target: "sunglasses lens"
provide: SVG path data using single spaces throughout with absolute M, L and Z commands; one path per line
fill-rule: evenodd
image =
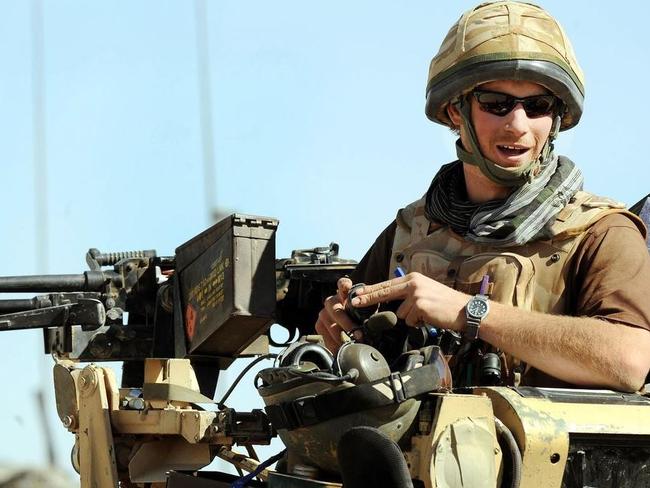
M 555 104 L 555 97 L 551 95 L 542 95 L 540 96 L 528 97 L 522 102 L 526 114 L 530 117 L 538 117 L 548 115 L 553 111 Z
M 504 116 L 512 110 L 516 104 L 515 99 L 511 96 L 506 94 L 493 92 L 479 92 L 475 92 L 476 98 L 479 103 L 482 110 L 489 113 L 500 116 Z
M 521 102 L 528 117 L 534 118 L 551 114 L 555 108 L 556 98 L 552 95 L 539 95 L 527 97 L 520 99 L 507 94 L 495 92 L 481 91 L 475 91 L 474 95 L 480 106 L 481 110 L 499 116 L 504 116 L 514 109 L 517 103 Z

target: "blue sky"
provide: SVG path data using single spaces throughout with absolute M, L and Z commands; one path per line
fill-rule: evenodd
M 359 259 L 400 207 L 422 195 L 438 167 L 454 158 L 452 133 L 426 120 L 423 111 L 428 64 L 450 26 L 474 1 L 382 1 L 276 2 L 220 0 L 206 3 L 216 173 L 213 205 L 228 210 L 280 218 L 277 238 L 278 258 L 294 249 L 340 242 L 343 257 Z M 44 0 L 45 121 L 48 194 L 48 273 L 75 273 L 85 269 L 84 254 L 92 246 L 106 251 L 154 248 L 165 255 L 209 225 L 202 162 L 194 1 L 78 2 Z M 648 75 L 647 2 L 629 0 L 612 9 L 610 2 L 544 1 L 542 5 L 559 19 L 571 39 L 587 80 L 586 110 L 580 126 L 560 136 L 557 149 L 582 167 L 588 189 L 633 204 L 650 191 L 647 181 L 647 118 L 650 102 L 645 94 Z M 0 2 L 0 93 L 1 209 L 0 275 L 36 274 L 36 236 L 33 156 L 31 2 L 7 1 Z M 34 333 L 14 332 L 0 335 L 0 380 L 10 401 L 0 403 L 0 425 L 13 442 L 0 444 L 0 461 L 42 463 L 33 393 L 50 366 L 40 353 L 40 337 Z M 66 464 L 72 437 L 55 423 L 61 464 Z M 246 409 L 252 404 L 250 387 L 238 397 Z

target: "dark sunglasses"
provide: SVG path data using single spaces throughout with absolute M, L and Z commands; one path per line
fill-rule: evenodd
M 511 112 L 519 102 L 521 103 L 528 117 L 535 118 L 545 116 L 552 114 L 557 105 L 558 99 L 553 95 L 536 95 L 522 98 L 518 98 L 505 93 L 477 90 L 472 92 L 479 105 L 481 110 L 497 116 L 504 116 Z

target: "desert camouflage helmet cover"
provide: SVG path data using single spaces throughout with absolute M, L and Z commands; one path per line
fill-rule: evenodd
M 566 112 L 562 114 L 560 131 L 575 126 L 581 117 L 584 97 L 584 77 L 575 57 L 571 44 L 558 22 L 541 8 L 533 4 L 511 1 L 499 1 L 490 3 L 484 3 L 464 13 L 452 27 L 443 42 L 438 53 L 431 61 L 426 92 L 426 115 L 431 120 L 445 125 L 452 126 L 445 109 L 452 99 L 483 83 L 500 79 L 523 80 L 541 84 L 564 102 Z

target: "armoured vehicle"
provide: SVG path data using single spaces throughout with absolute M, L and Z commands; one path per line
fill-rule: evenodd
M 334 356 L 311 331 L 323 299 L 336 289 L 336 279 L 353 271 L 355 262 L 338 258 L 338 245 L 295 251 L 289 259 L 276 259 L 274 239 L 278 222 L 271 218 L 234 214 L 177 248 L 174 256 L 161 257 L 155 251 L 104 253 L 92 248 L 86 256 L 89 270 L 77 275 L 0 277 L 0 293 L 38 293 L 33 299 L 0 299 L 0 330 L 43 328 L 45 351 L 55 357 L 54 376 L 57 412 L 63 426 L 76 436 L 71 461 L 80 476 L 81 487 L 214 487 L 237 486 L 300 487 L 348 486 L 479 487 L 650 487 L 650 394 L 595 390 L 549 389 L 501 385 L 489 361 L 485 361 L 485 385 L 455 390 L 446 357 L 460 339 L 432 328 L 405 330 L 390 313 L 350 309 L 366 332 L 366 344 L 349 339 Z M 212 401 L 220 372 L 240 357 L 257 357 L 242 374 L 263 359 L 275 359 L 274 366 L 259 371 L 254 383 L 266 406 L 265 410 L 237 411 L 225 405 L 229 394 L 239 384 L 240 374 L 221 401 Z M 268 444 L 275 435 L 281 438 L 287 449 L 263 463 L 258 460 L 253 446 Z M 235 465 L 241 477 L 200 470 L 217 456 Z M 267 330 L 274 321 L 291 331 L 292 343 L 276 344 Z M 111 367 L 94 364 L 101 361 L 124 362 L 120 386 Z M 646 197 L 632 209 L 648 217 L 650 202 Z M 279 355 L 269 353 L 269 345 L 285 348 Z

